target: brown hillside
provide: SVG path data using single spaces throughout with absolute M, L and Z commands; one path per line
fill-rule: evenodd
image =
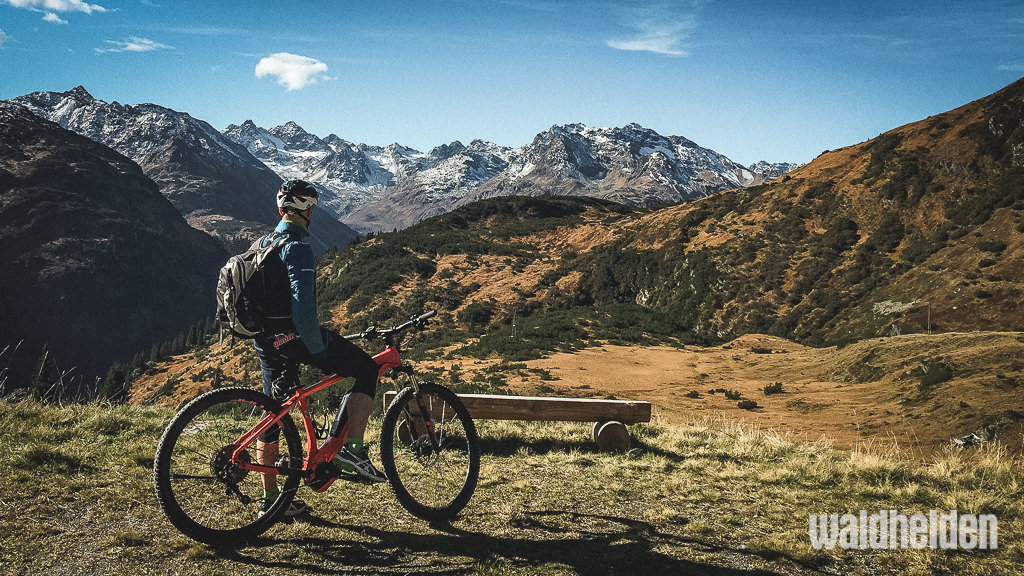
M 681 244 L 686 251 L 708 248 L 726 278 L 722 306 L 715 315 L 718 333 L 769 332 L 815 343 L 928 329 L 929 309 L 932 330 L 1019 330 L 1024 324 L 1018 303 L 1024 287 L 1024 93 L 1024 79 L 995 94 L 952 111 L 892 130 L 870 141 L 826 153 L 778 181 L 758 188 L 730 191 L 688 204 L 657 211 L 632 223 L 637 249 L 656 250 Z

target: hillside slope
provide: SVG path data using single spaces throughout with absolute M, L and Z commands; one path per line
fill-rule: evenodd
M 688 251 L 707 249 L 722 277 L 722 287 L 715 293 L 721 304 L 707 320 L 710 328 L 721 335 L 764 331 L 808 342 L 832 342 L 852 338 L 925 330 L 1017 330 L 1024 327 L 1024 310 L 1018 304 L 1024 291 L 1024 116 L 1024 83 L 1023 79 L 990 96 L 947 113 L 892 130 L 868 142 L 825 153 L 811 163 L 766 186 L 728 192 L 686 206 L 670 208 L 638 220 L 634 227 L 636 249 L 659 252 L 681 244 Z
M 77 367 L 76 375 L 91 387 L 95 377 L 104 375 L 111 361 L 128 357 L 152 343 L 172 337 L 184 327 L 209 315 L 217 271 L 227 256 L 219 242 L 190 227 L 138 165 L 113 150 L 37 117 L 20 105 L 0 102 L 0 264 L 4 271 L 0 276 L 0 349 L 24 341 L 13 359 L 9 382 L 16 388 L 26 386 L 33 379 L 29 372 L 39 358 L 44 342 L 61 370 Z
M 684 205 L 627 214 L 593 206 L 586 209 L 593 217 L 572 216 L 584 208 L 568 199 L 521 201 L 496 199 L 428 222 L 325 260 L 325 270 L 361 269 L 382 254 L 400 258 L 402 265 L 389 267 L 387 284 L 377 275 L 364 290 L 346 274 L 333 283 L 325 277 L 324 292 L 336 299 L 356 297 L 344 310 L 380 317 L 401 307 L 403 291 L 413 289 L 421 306 L 429 288 L 447 287 L 488 310 L 486 322 L 492 329 L 509 325 L 512 317 L 577 308 L 581 314 L 595 305 L 634 311 L 632 322 L 640 331 L 657 332 L 651 322 L 637 324 L 635 316 L 652 313 L 674 325 L 667 331 L 692 331 L 704 338 L 728 338 L 747 333 L 768 333 L 811 344 L 823 344 L 884 335 L 925 331 L 1020 330 L 1024 323 L 1024 213 L 1024 79 L 995 94 L 942 115 L 893 130 L 870 141 L 826 154 L 775 182 L 716 194 Z M 367 304 L 387 301 L 379 311 Z M 562 209 L 570 219 L 557 220 Z

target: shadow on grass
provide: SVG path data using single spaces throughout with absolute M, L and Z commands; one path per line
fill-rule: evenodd
M 495 437 L 482 434 L 479 438 L 479 443 L 482 454 L 493 456 L 506 457 L 514 455 L 524 449 L 533 454 L 545 454 L 555 452 L 567 452 L 573 450 L 583 453 L 599 453 L 596 443 L 592 439 L 569 440 L 554 437 L 526 439 L 519 437 Z
M 567 568 L 580 575 L 617 574 L 695 574 L 725 576 L 770 576 L 784 574 L 751 566 L 755 563 L 773 560 L 770 555 L 681 536 L 660 530 L 646 522 L 624 518 L 556 510 L 527 512 L 509 525 L 523 537 L 495 536 L 432 523 L 433 534 L 418 534 L 333 523 L 313 518 L 316 524 L 362 534 L 362 541 L 342 541 L 323 538 L 304 538 L 288 540 L 265 538 L 253 543 L 256 548 L 285 543 L 302 547 L 307 553 L 317 558 L 316 562 L 272 561 L 250 555 L 243 549 L 218 553 L 222 558 L 262 568 L 300 570 L 331 574 L 425 573 L 438 574 L 464 574 L 491 567 L 525 573 L 544 571 L 564 572 Z M 672 555 L 686 551 L 714 555 L 722 566 L 689 560 Z M 820 573 L 815 567 L 803 565 L 803 573 Z
M 522 450 L 541 455 L 550 453 L 575 451 L 584 454 L 602 454 L 595 441 L 588 437 L 567 440 L 563 438 L 554 437 L 525 439 L 513 436 L 499 437 L 480 435 L 479 440 L 481 452 L 486 455 L 502 457 L 512 456 Z M 629 453 L 650 453 L 675 463 L 679 463 L 692 459 L 684 453 L 667 450 L 633 437 Z M 743 463 L 742 459 L 724 452 L 713 456 L 703 455 L 702 458 L 711 458 L 724 462 Z

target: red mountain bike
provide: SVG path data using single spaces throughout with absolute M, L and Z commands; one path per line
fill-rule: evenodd
M 299 389 L 281 403 L 256 390 L 245 388 L 222 388 L 198 396 L 178 412 L 168 425 L 158 446 L 154 463 L 154 480 L 159 503 L 174 526 L 191 538 L 213 544 L 235 543 L 257 536 L 272 526 L 287 509 L 301 481 L 321 493 L 338 478 L 357 481 L 360 477 L 340 472 L 331 462 L 347 438 L 347 422 L 337 437 L 329 437 L 310 415 L 309 396 L 344 379 L 330 374 L 314 385 Z M 451 390 L 434 383 L 418 381 L 410 365 L 401 359 L 400 335 L 408 329 L 422 329 L 436 312 L 432 311 L 383 331 L 372 328 L 347 338 L 382 339 L 386 348 L 372 358 L 380 365 L 380 375 L 392 375 L 398 395 L 385 412 L 381 428 L 380 459 L 390 486 L 401 505 L 414 515 L 429 520 L 450 520 L 467 505 L 477 484 L 480 454 L 475 425 L 463 403 Z M 259 464 L 256 439 L 274 424 L 280 425 L 279 457 L 273 466 Z M 262 473 L 280 474 L 284 482 L 275 500 L 262 515 L 263 500 Z M 306 435 L 305 451 L 290 411 L 298 406 Z

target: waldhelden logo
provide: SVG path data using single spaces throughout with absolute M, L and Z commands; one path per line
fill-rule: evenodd
M 869 515 L 868 511 L 862 510 L 857 514 L 809 514 L 809 534 L 812 547 L 816 549 L 895 549 L 900 548 L 925 549 L 996 549 L 998 545 L 998 523 L 995 515 L 958 514 L 956 510 L 941 513 L 932 509 L 927 516 L 923 514 L 903 515 L 894 510 L 883 510 Z

